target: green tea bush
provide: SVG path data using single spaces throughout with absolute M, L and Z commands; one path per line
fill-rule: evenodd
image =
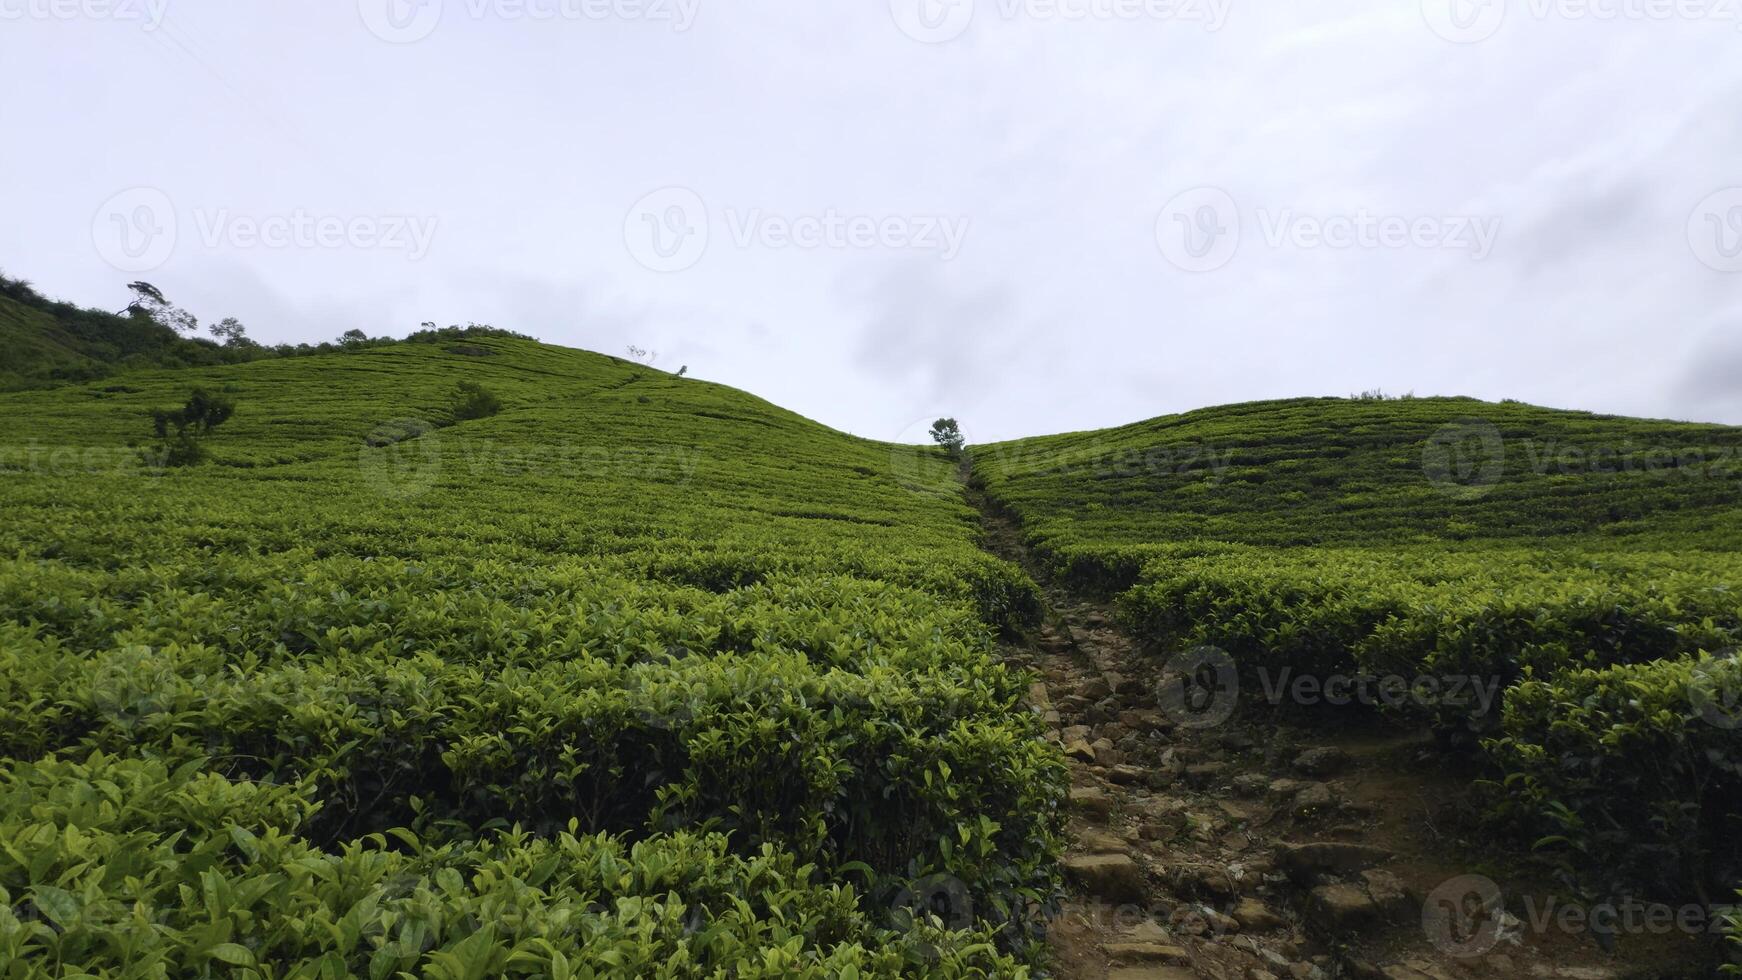
M 1035 912 L 1056 898 L 1065 767 L 1019 700 L 1029 679 L 998 662 L 994 639 L 1039 621 L 1038 589 L 1019 569 L 980 550 L 976 518 L 959 493 L 916 491 L 891 470 L 890 447 L 838 434 L 741 393 L 491 333 L 467 335 L 488 358 L 433 343 L 367 345 L 326 357 L 268 360 L 199 374 L 199 383 L 246 400 L 207 466 L 161 481 L 107 461 L 117 424 L 188 385 L 188 374 L 137 372 L 125 385 L 0 395 L 0 408 L 61 454 L 0 442 L 0 758 L 70 786 L 118 778 L 74 774 L 63 760 L 97 757 L 201 771 L 240 787 L 292 787 L 306 813 L 250 834 L 285 838 L 289 862 L 236 871 L 286 911 L 215 932 L 164 939 L 161 974 L 219 972 L 236 949 L 202 960 L 208 941 L 244 946 L 261 976 L 374 972 L 377 939 L 324 939 L 363 893 L 318 899 L 327 878 L 384 864 L 395 878 L 448 882 L 440 868 L 396 864 L 433 849 L 478 855 L 515 827 L 546 861 L 567 835 L 593 851 L 601 833 L 624 870 L 628 843 L 707 839 L 717 858 L 662 842 L 671 856 L 732 878 L 766 852 L 793 866 L 776 884 L 783 909 L 826 908 L 840 926 L 797 927 L 799 911 L 758 912 L 699 947 L 696 889 L 539 892 L 564 923 L 593 922 L 564 952 L 571 975 L 660 975 L 651 962 L 691 963 L 675 975 L 1017 975 L 1038 956 Z M 557 973 L 555 960 L 520 932 L 479 936 L 483 913 L 532 892 L 494 882 L 431 907 L 450 924 L 436 947 L 378 969 L 437 975 L 462 954 L 482 972 Z M 20 970 L 117 972 L 115 945 L 150 941 L 143 926 L 74 950 L 31 945 Z M 970 906 L 943 929 L 900 912 L 901 898 L 919 880 L 946 880 Z M 462 378 L 516 406 L 516 424 L 443 425 Z M 93 835 L 102 813 L 80 811 L 67 825 Z M 162 895 L 181 896 L 182 872 L 166 867 Z M 605 914 L 622 899 L 649 916 Z M 671 916 L 689 925 L 682 938 L 662 932 Z
M 950 931 L 927 919 L 896 930 L 866 913 L 851 886 L 818 882 L 816 869 L 771 846 L 735 856 L 720 835 L 665 835 L 634 843 L 568 829 L 542 838 L 514 829 L 468 841 L 433 845 L 405 831 L 366 838 L 331 852 L 315 848 L 294 833 L 306 805 L 292 788 L 229 782 L 190 763 L 173 770 L 155 761 L 93 756 L 83 764 L 53 760 L 0 770 L 0 971 L 9 976 L 80 974 L 125 977 L 208 975 L 430 977 L 946 976 L 1027 976 L 1026 967 L 997 953 L 988 931 Z
M 214 394 L 202 388 L 195 388 L 182 408 L 174 410 L 157 409 L 152 412 L 153 428 L 157 443 L 145 452 L 144 457 L 148 464 L 159 467 L 192 466 L 204 461 L 206 456 L 202 440 L 215 428 L 229 419 L 235 411 L 235 402 L 221 394 Z
M 1115 596 L 1122 622 L 1159 655 L 1206 643 L 1226 649 L 1244 675 L 1243 691 L 1277 695 L 1280 675 L 1396 677 L 1405 682 L 1466 678 L 1499 689 L 1502 699 L 1412 695 L 1386 707 L 1407 724 L 1422 723 L 1491 769 L 1495 823 L 1568 858 L 1572 878 L 1614 886 L 1628 878 L 1666 888 L 1731 888 L 1742 876 L 1735 858 L 1735 732 L 1691 721 L 1686 682 L 1697 652 L 1737 646 L 1742 623 L 1742 428 L 1602 416 L 1456 398 L 1269 401 L 1213 408 L 1117 428 L 972 447 L 974 477 L 996 505 L 1015 517 L 1050 577 L 1087 594 Z
M 1742 661 L 1701 656 L 1595 670 L 1566 671 L 1551 679 L 1522 683 L 1508 695 L 1502 733 L 1485 747 L 1504 779 L 1490 787 L 1494 815 L 1522 832 L 1540 838 L 1540 846 L 1560 856 L 1577 878 L 1619 889 L 1642 880 L 1666 894 L 1726 893 L 1742 874 L 1742 710 L 1733 693 L 1742 690 Z
M 502 409 L 502 402 L 496 395 L 474 382 L 462 381 L 457 384 L 451 411 L 452 416 L 457 422 L 484 418 L 498 414 Z

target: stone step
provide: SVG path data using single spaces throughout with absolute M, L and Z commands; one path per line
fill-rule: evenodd
M 1199 975 L 1190 969 L 1182 966 L 1167 965 L 1118 966 L 1107 973 L 1108 980 L 1200 980 Z
M 1084 894 L 1117 904 L 1141 904 L 1146 898 L 1146 886 L 1141 868 L 1129 855 L 1123 854 L 1067 855 L 1063 863 L 1066 878 Z

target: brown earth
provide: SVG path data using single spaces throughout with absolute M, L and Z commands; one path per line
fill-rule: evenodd
M 1388 729 L 1369 716 L 1286 724 L 1267 706 L 1244 705 L 1218 724 L 1216 710 L 1189 712 L 1165 700 L 1167 659 L 1146 654 L 1117 627 L 1108 606 L 1048 588 L 1049 621 L 1025 643 L 1006 646 L 1005 656 L 1039 676 L 1029 700 L 1071 762 L 1071 841 L 1064 858 L 1069 897 L 1047 928 L 1056 976 L 1070 980 L 1329 980 L 1465 980 L 1518 977 L 1575 980 L 1667 980 L 1715 977 L 1722 944 L 1712 936 L 1628 930 L 1604 944 L 1579 925 L 1542 924 L 1541 911 L 1570 904 L 1522 854 L 1484 839 L 1468 812 L 1470 779 L 1425 736 Z M 986 516 L 986 547 L 1037 574 L 1014 523 L 969 492 Z

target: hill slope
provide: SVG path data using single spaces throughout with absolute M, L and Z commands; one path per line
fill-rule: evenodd
M 1026 932 L 1011 920 L 1054 891 L 1062 764 L 1017 702 L 1027 683 L 993 661 L 991 632 L 1035 617 L 1034 584 L 977 548 L 975 516 L 958 497 L 898 481 L 890 447 L 839 434 L 729 388 L 672 377 L 599 355 L 491 336 L 213 368 L 133 372 L 108 382 L 0 395 L 0 411 L 14 420 L 0 459 L 0 757 L 0 840 L 47 834 L 28 866 L 0 851 L 0 888 L 57 921 L 66 894 L 118 913 L 88 915 L 76 930 L 12 934 L 10 954 L 95 968 L 143 956 L 178 975 L 211 963 L 327 964 L 340 972 L 433 970 L 451 958 L 482 976 L 586 967 L 624 976 L 733 970 L 738 975 L 1020 974 L 1023 968 L 981 941 L 1026 955 Z M 209 440 L 211 464 L 153 472 L 127 446 L 149 434 L 148 410 L 178 405 L 193 384 L 228 392 L 239 409 Z M 460 380 L 482 383 L 505 403 L 500 415 L 454 423 L 450 406 Z M 237 896 L 215 925 L 178 895 L 213 874 Z M 84 859 L 94 849 L 146 859 L 152 869 L 127 885 Z M 76 802 L 115 784 L 147 801 L 98 814 Z M 900 911 L 914 894 L 969 932 L 947 933 Z M 352 916 L 357 928 L 311 928 Z
M 128 369 L 155 366 L 209 365 L 236 362 L 266 355 L 268 351 L 257 346 L 224 347 L 205 339 L 186 338 L 148 318 L 124 316 L 45 299 L 26 283 L 0 276 L 0 350 L 6 351 L 6 361 L 0 368 L 0 391 L 48 387 L 58 384 L 100 378 Z
M 1123 624 L 1156 651 L 1223 669 L 1244 692 L 1276 691 L 1277 678 L 1395 680 L 1406 694 L 1383 707 L 1406 722 L 1427 722 L 1448 744 L 1475 748 L 1499 789 L 1486 798 L 1494 823 L 1563 856 L 1569 877 L 1622 895 L 1642 886 L 1676 897 L 1728 893 L 1741 878 L 1742 663 L 1733 655 L 1742 635 L 1742 429 L 1563 412 L 1522 405 L 1439 398 L 1396 401 L 1312 399 L 1227 406 L 1112 429 L 976 447 L 974 477 L 993 501 L 1020 520 L 1026 539 L 1057 579 L 1092 592 L 1117 594 Z M 1501 690 L 1498 703 L 1473 695 Z

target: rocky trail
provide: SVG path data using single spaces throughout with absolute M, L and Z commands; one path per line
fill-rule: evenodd
M 1213 726 L 1181 725 L 1160 699 L 1164 659 L 1146 654 L 1116 626 L 1109 608 L 1048 588 L 1049 621 L 1025 643 L 1006 647 L 1006 656 L 1040 676 L 1028 699 L 1070 761 L 1070 842 L 1064 860 L 1069 898 L 1047 928 L 1057 975 L 1065 980 L 1332 980 L 1465 980 L 1512 977 L 1612 980 L 1712 976 L 1705 954 L 1695 937 L 1630 937 L 1609 952 L 1582 931 L 1532 928 L 1481 893 L 1489 881 L 1507 897 L 1553 891 L 1543 882 L 1508 879 L 1458 837 L 1469 775 L 1445 771 L 1426 740 L 1373 729 L 1292 728 L 1245 711 Z M 987 549 L 1025 566 L 1041 582 L 1014 523 L 969 492 L 985 516 Z

